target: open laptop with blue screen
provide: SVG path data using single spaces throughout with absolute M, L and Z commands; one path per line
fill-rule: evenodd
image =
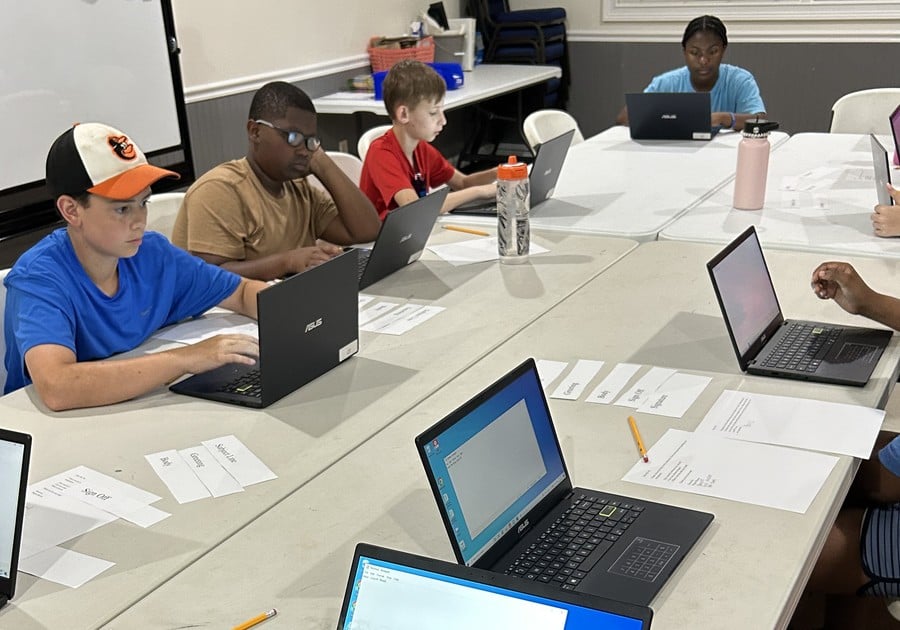
M 649 603 L 714 518 L 712 514 L 572 486 L 533 358 L 529 359 L 416 438 L 415 442 L 457 560 L 462 564 L 506 574 L 568 590 L 641 605 Z
M 25 507 L 25 499 L 31 448 L 31 435 L 0 429 L 0 609 L 14 596 Z
M 664 92 L 644 92 L 625 94 L 631 138 L 635 140 L 710 140 L 718 133 L 719 127 L 711 127 L 711 115 L 710 94 L 705 92 L 670 93 Z
M 803 320 L 788 320 L 783 316 L 755 229 L 752 225 L 711 260 L 707 267 L 741 369 L 747 373 L 828 383 L 861 386 L 866 384 L 893 333 L 885 329 L 843 326 Z
M 646 630 L 650 628 L 652 612 L 649 608 L 551 588 L 543 584 L 516 579 L 500 574 L 361 543 L 356 546 L 337 630 L 367 630 L 375 628 L 399 630 Z

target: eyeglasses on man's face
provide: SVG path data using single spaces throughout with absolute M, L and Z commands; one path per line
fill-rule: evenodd
M 258 119 L 253 122 L 267 126 L 281 134 L 289 145 L 294 147 L 305 146 L 308 151 L 313 152 L 317 150 L 321 145 L 320 139 L 314 135 L 307 136 L 300 132 L 286 130 L 276 126 L 269 121 Z

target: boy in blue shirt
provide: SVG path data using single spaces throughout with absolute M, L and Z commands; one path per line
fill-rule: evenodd
M 115 362 L 98 360 L 136 348 L 161 327 L 204 313 L 215 304 L 256 319 L 256 294 L 268 285 L 246 279 L 206 263 L 171 245 L 163 235 L 145 231 L 151 183 L 178 174 L 150 165 L 141 151 L 125 133 L 97 122 L 77 125 L 59 136 L 48 153 L 45 178 L 67 227 L 54 231 L 21 256 L 6 277 L 7 296 L 4 323 L 7 378 L 4 394 L 32 383 L 39 397 L 52 411 L 120 402 L 150 392 L 185 374 L 203 372 L 230 362 L 252 364 L 258 355 L 258 341 L 246 335 L 220 335 L 193 345 Z

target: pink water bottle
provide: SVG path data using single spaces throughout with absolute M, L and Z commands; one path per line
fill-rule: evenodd
M 760 120 L 752 120 L 745 123 L 738 149 L 733 202 L 733 208 L 741 210 L 761 210 L 764 204 L 766 188 L 767 172 L 770 149 L 769 133 L 778 128 L 778 123 Z

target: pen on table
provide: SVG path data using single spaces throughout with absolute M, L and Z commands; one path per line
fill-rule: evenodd
M 443 225 L 443 229 L 454 231 L 472 234 L 482 236 L 490 236 L 489 233 L 484 231 L 466 227 L 451 225 Z
M 643 441 L 633 416 L 629 416 L 628 421 L 633 435 L 642 458 L 645 463 L 649 461 Z
M 278 611 L 274 608 L 266 612 L 260 614 L 234 627 L 232 630 L 246 630 L 276 615 Z

